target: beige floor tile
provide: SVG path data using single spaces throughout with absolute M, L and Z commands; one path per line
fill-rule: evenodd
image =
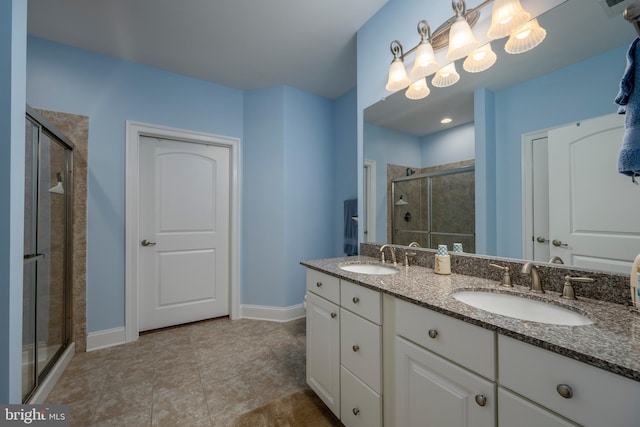
M 143 334 L 136 342 L 93 352 L 76 354 L 64 374 L 47 399 L 47 403 L 65 403 L 70 405 L 72 426 L 152 426 L 229 427 L 237 416 L 292 392 L 305 388 L 305 320 L 301 319 L 287 323 L 266 322 L 246 319 L 235 321 L 224 318 Z

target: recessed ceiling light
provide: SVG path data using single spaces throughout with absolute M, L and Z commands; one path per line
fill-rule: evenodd
M 452 119 L 448 117 L 443 118 L 440 122 L 442 124 L 448 124 L 452 122 Z

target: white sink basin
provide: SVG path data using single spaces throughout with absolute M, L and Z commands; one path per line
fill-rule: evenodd
M 365 264 L 350 264 L 340 265 L 339 268 L 346 271 L 362 274 L 379 275 L 385 275 L 394 274 L 398 272 L 399 270 L 393 267 L 383 265 L 379 264 Z
M 589 325 L 594 323 L 590 319 L 583 315 L 572 310 L 548 303 L 536 300 L 520 297 L 516 295 L 510 294 L 476 291 L 460 291 L 453 294 L 454 298 L 464 303 L 489 312 L 518 319 L 550 324 L 573 326 Z

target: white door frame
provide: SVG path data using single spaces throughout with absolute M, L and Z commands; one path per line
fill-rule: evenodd
M 534 249 L 534 243 L 531 238 L 534 232 L 533 228 L 533 178 L 534 170 L 532 169 L 533 159 L 533 141 L 547 136 L 549 131 L 554 128 L 549 128 L 541 130 L 523 134 L 521 138 L 521 160 L 522 182 L 522 253 L 523 259 L 528 260 L 533 259 Z
M 363 217 L 367 224 L 363 223 L 364 228 L 367 232 L 364 236 L 364 242 L 376 242 L 376 160 L 364 159 L 364 179 L 366 183 L 366 192 L 367 190 L 366 198 L 367 202 L 365 207 L 364 205 L 365 214 L 360 216 L 361 219 Z
M 230 319 L 237 319 L 240 315 L 239 290 L 240 278 L 240 177 L 241 159 L 240 140 L 236 138 L 208 134 L 156 125 L 130 121 L 126 121 L 126 177 L 125 181 L 126 201 L 125 245 L 125 342 L 137 341 L 139 334 L 138 302 L 139 288 L 138 255 L 140 238 L 138 229 L 139 217 L 139 144 L 140 136 L 145 136 L 227 147 L 230 149 L 230 263 L 229 267 L 230 275 Z

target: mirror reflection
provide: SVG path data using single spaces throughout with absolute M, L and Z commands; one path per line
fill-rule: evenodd
M 415 212 L 395 206 L 400 196 L 410 192 L 400 186 L 410 184 L 405 172 L 410 168 L 419 175 L 432 168 L 453 168 L 462 163 L 473 164 L 476 156 L 486 154 L 475 147 L 474 106 L 474 91 L 487 89 L 499 97 L 502 91 L 563 70 L 573 64 L 588 64 L 606 61 L 615 71 L 616 81 L 591 81 L 584 86 L 584 91 L 606 91 L 611 101 L 607 111 L 615 113 L 614 97 L 624 70 L 626 49 L 636 36 L 633 26 L 625 21 L 619 10 L 608 10 L 606 2 L 569 0 L 538 18 L 539 22 L 548 31 L 547 39 L 534 50 L 523 55 L 509 55 L 504 52 L 504 43 L 495 43 L 493 49 L 498 55 L 496 65 L 485 73 L 470 74 L 460 70 L 460 82 L 448 88 L 432 88 L 430 95 L 422 100 L 408 100 L 402 90 L 367 108 L 364 113 L 365 203 L 365 240 L 370 242 L 407 244 L 420 238 L 421 247 L 436 247 L 431 239 L 434 230 L 428 220 L 427 207 Z M 525 173 L 532 165 L 518 162 L 531 162 L 531 155 L 520 148 L 525 139 L 535 140 L 536 131 L 547 131 L 549 127 L 536 127 L 532 124 L 520 126 L 527 131 L 518 135 L 521 140 L 510 141 L 510 148 L 515 154 L 503 155 L 497 146 L 496 160 L 485 165 L 494 169 L 483 172 L 496 175 L 496 193 L 501 193 L 500 187 L 508 186 L 512 194 L 496 194 L 495 198 L 508 197 L 521 211 L 497 212 L 496 232 L 487 228 L 486 233 L 503 233 L 508 236 L 487 236 L 487 240 L 497 240 L 496 246 L 480 245 L 477 253 L 543 261 L 550 260 L 553 250 L 551 235 L 542 236 L 544 242 L 536 242 L 548 249 L 535 256 L 531 240 L 534 236 L 526 236 L 528 206 Z M 530 111 L 525 100 L 510 112 L 513 120 L 525 122 L 524 117 L 543 115 L 544 111 Z M 626 265 L 610 266 L 596 262 L 586 262 L 579 266 L 628 273 Z M 567 101 L 561 92 L 544 93 L 550 105 Z M 624 231 L 635 236 L 635 253 L 639 251 L 640 229 Z M 520 223 L 504 233 L 500 216 L 508 216 L 506 223 Z M 446 212 L 474 209 L 470 204 L 458 207 L 446 206 Z M 411 228 L 403 228 L 407 222 L 404 218 L 407 212 L 411 213 Z M 600 114 L 586 114 L 577 120 L 590 119 Z M 508 164 L 500 164 L 500 156 L 512 159 Z M 465 252 L 473 252 L 475 245 L 468 242 Z M 633 194 L 640 201 L 640 191 L 632 187 Z M 448 124 L 439 123 L 445 116 L 453 120 Z M 566 263 L 571 263 L 573 257 L 559 256 Z M 510 126 L 509 122 L 499 122 L 496 126 Z M 420 195 L 427 201 L 429 195 L 426 191 Z M 620 194 L 619 198 L 626 197 L 616 190 L 611 197 Z M 458 229 L 453 226 L 451 233 L 455 234 Z M 575 119 L 571 118 L 564 123 L 569 124 Z M 511 240 L 501 245 L 506 238 Z M 591 215 L 589 221 L 596 221 Z M 514 236 L 516 229 L 520 235 Z M 631 260 L 635 254 L 629 253 Z

